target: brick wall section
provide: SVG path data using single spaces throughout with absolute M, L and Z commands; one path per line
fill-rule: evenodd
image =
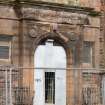
M 100 19 L 101 19 L 100 22 L 101 22 L 100 25 L 101 29 L 99 30 L 101 30 L 100 39 L 99 37 L 100 41 L 100 67 L 105 68 L 105 1 L 103 0 L 101 0 L 101 14 L 102 12 Z
M 101 5 L 100 0 L 80 0 L 80 6 L 84 7 L 88 7 L 93 8 L 97 11 L 100 11 L 100 7 Z

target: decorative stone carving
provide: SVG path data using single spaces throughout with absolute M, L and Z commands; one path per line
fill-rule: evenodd
M 46 24 L 42 25 L 44 24 L 37 23 L 33 23 L 31 22 L 27 24 L 28 28 L 28 32 L 29 36 L 33 37 L 37 37 L 39 35 L 45 34 L 49 32 L 50 32 L 50 25 Z
M 71 42 L 75 44 L 79 39 L 79 35 L 75 34 L 77 33 L 69 32 L 61 32 L 61 34 L 68 38 L 70 43 L 71 43 Z
M 72 26 L 66 26 L 68 27 L 64 26 L 66 28 L 63 28 L 63 25 L 55 24 L 46 24 L 42 23 L 30 22 L 25 23 L 27 24 L 28 35 L 34 38 L 38 36 L 48 34 L 48 32 L 50 36 L 53 36 L 55 34 L 60 37 L 66 42 L 70 44 L 72 46 L 74 46 L 77 42 L 79 39 L 79 35 L 74 32 L 76 32 L 76 28 L 78 28 L 74 26 L 70 27 Z
M 50 22 L 62 23 L 75 24 L 84 24 L 85 21 L 87 17 L 85 14 L 81 14 L 69 12 L 60 11 L 56 11 L 47 9 L 45 10 L 46 9 L 33 8 L 35 9 L 29 8 L 25 8 L 21 9 L 23 10 L 23 16 L 24 18 L 28 18 L 35 19 L 42 22 L 47 22 L 45 21 Z

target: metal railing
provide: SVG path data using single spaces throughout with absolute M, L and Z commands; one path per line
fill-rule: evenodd
M 105 84 L 104 79 L 105 71 L 104 69 L 88 68 L 47 68 L 31 68 L 13 67 L 9 67 L 1 66 L 0 69 L 0 105 L 35 105 L 33 100 L 34 100 L 35 97 L 34 96 L 36 92 L 36 91 L 33 84 L 34 84 L 34 70 L 47 72 L 44 80 L 45 84 L 45 91 L 47 91 L 44 97 L 46 102 L 53 102 L 53 104 L 56 104 L 55 100 L 56 88 L 55 89 L 56 81 L 56 72 L 66 71 L 66 88 L 67 92 L 66 101 L 66 105 L 69 105 L 70 102 L 72 102 L 72 105 L 104 105 L 105 103 Z M 72 91 L 72 97 L 71 94 L 71 88 L 73 88 Z M 40 80 L 38 78 L 37 82 L 42 80 Z M 60 78 L 57 79 L 60 81 Z

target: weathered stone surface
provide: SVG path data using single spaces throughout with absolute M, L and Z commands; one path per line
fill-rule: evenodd
M 35 66 L 34 63 L 34 54 L 37 47 L 41 42 L 42 41 L 48 38 L 52 38 L 54 39 L 64 47 L 67 55 L 67 68 L 75 67 L 74 63 L 73 65 L 74 59 L 74 52 L 76 52 L 77 61 L 75 62 L 77 63 L 76 67 L 83 67 L 81 60 L 82 60 L 82 47 L 83 41 L 89 41 L 94 43 L 94 57 L 95 67 L 99 68 L 99 67 L 103 66 L 105 62 L 104 61 L 103 59 L 104 55 L 104 51 L 102 50 L 104 45 L 104 40 L 102 40 L 104 35 L 103 31 L 101 36 L 100 31 L 100 17 L 90 17 L 86 11 L 82 11 L 81 13 L 77 11 L 64 11 L 63 9 L 53 10 L 49 7 L 50 8 L 39 7 L 26 4 L 29 6 L 25 6 L 23 4 L 20 10 L 21 14 L 21 18 L 20 16 L 16 17 L 18 14 L 14 9 L 13 7 L 5 6 L 0 6 L 0 24 L 0 34 L 2 34 L 13 35 L 13 39 L 11 40 L 12 44 L 12 50 L 11 63 L 10 61 L 9 64 L 12 64 L 16 66 L 27 67 L 32 68 Z M 73 76 L 74 71 L 72 70 L 68 70 L 67 73 L 67 104 L 69 105 L 73 105 L 73 101 L 74 103 L 73 97 L 75 97 L 74 91 L 74 80 Z M 23 81 L 22 81 L 24 86 L 30 86 L 33 91 L 34 77 L 34 69 L 27 69 L 23 76 Z M 78 84 L 79 82 L 78 89 L 78 96 L 76 97 L 78 101 L 77 103 L 80 103 L 77 105 L 81 105 L 81 94 L 82 84 L 81 73 L 80 75 L 78 70 Z M 89 5 L 88 1 L 79 0 L 82 1 L 87 6 L 94 7 L 93 4 Z M 3 61 L 3 63 L 1 60 L 0 64 L 8 64 L 8 63 L 8 62 Z M 86 64 L 85 67 L 92 67 L 94 66 Z M 98 7 L 96 10 L 99 9 Z M 102 29 L 104 29 L 103 26 Z
M 46 33 L 50 32 L 51 28 L 50 24 L 45 24 L 37 23 L 33 21 L 31 22 L 26 22 L 27 31 L 28 33 L 27 34 L 32 37 L 36 37 L 40 35 L 46 34 Z
M 83 14 L 73 13 L 66 12 L 62 11 L 61 12 L 50 10 L 39 9 L 33 8 L 24 8 L 22 9 L 24 18 L 29 18 L 45 22 L 53 22 L 60 23 L 75 24 L 84 24 L 84 22 L 87 17 L 87 16 Z

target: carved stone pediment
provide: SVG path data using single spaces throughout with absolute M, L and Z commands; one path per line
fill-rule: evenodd
M 53 26 L 54 27 L 52 24 L 45 24 L 33 22 L 28 22 L 26 23 L 27 25 L 27 29 L 28 35 L 34 38 L 39 36 L 42 35 L 46 35 L 47 33 L 47 36 L 51 36 L 52 37 L 57 36 L 61 38 L 66 42 L 68 43 L 72 43 L 75 44 L 79 39 L 79 35 L 75 33 L 76 31 L 76 27 L 73 26 L 73 27 L 68 28 L 68 27 L 62 28 L 59 28 L 61 27 L 62 27 L 61 25 L 60 27 L 58 26 L 60 25 L 56 26 L 57 30 L 54 30 Z M 69 29 L 67 31 L 67 28 Z M 66 28 L 66 31 L 65 29 L 65 28 Z
M 32 37 L 36 37 L 40 35 L 45 34 L 49 32 L 50 32 L 50 25 L 46 24 L 45 25 L 43 24 L 30 22 L 30 23 L 27 24 L 28 35 Z

